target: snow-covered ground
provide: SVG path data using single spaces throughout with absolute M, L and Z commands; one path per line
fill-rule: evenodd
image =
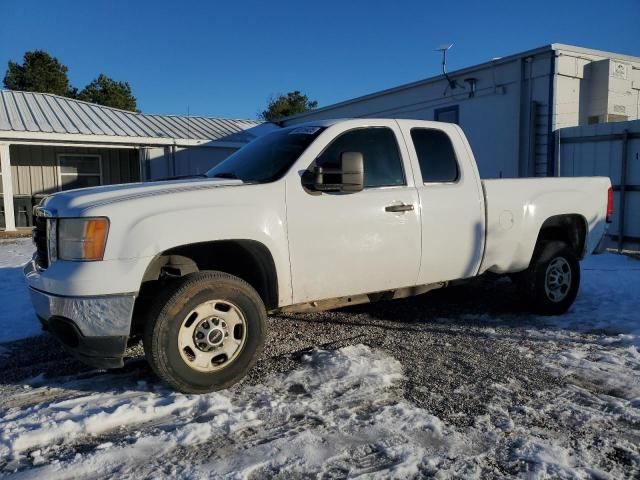
M 488 362 L 501 362 L 490 355 L 492 345 L 502 345 L 558 380 L 532 391 L 522 388 L 525 381 L 518 371 L 482 386 L 491 392 L 484 411 L 464 423 L 447 421 L 409 400 L 403 386 L 413 369 L 430 369 L 430 347 L 425 346 L 422 364 L 401 364 L 382 343 L 380 348 L 362 345 L 361 337 L 336 350 L 311 350 L 283 371 L 271 374 L 259 383 L 238 385 L 226 391 L 200 396 L 174 394 L 137 366 L 120 373 L 89 372 L 51 379 L 45 375 L 9 382 L 10 388 L 0 393 L 0 476 L 13 474 L 17 478 L 210 478 L 248 478 L 316 476 L 322 478 L 365 477 L 369 478 L 454 477 L 476 478 L 522 476 L 533 478 L 638 478 L 640 473 L 640 261 L 608 253 L 583 261 L 583 282 L 577 301 L 567 316 L 548 318 L 515 313 L 495 314 L 476 312 L 450 313 L 444 308 L 434 322 L 449 322 L 456 336 L 429 333 L 445 351 L 469 329 L 486 339 Z M 31 245 L 22 241 L 0 244 L 0 328 L 5 342 L 38 333 L 39 325 L 31 312 L 18 265 L 30 256 Z M 479 386 L 462 384 L 446 402 L 464 402 L 465 394 Z M 4 343 L 4 358 L 15 355 L 22 342 Z M 410 324 L 406 335 L 413 336 L 434 326 Z M 419 387 L 428 395 L 435 386 L 427 383 Z M 303 324 L 294 319 L 292 324 L 302 332 Z M 355 337 L 355 327 L 347 327 L 348 335 Z M 452 353 L 443 363 L 457 361 Z M 389 329 L 389 336 L 403 333 Z
M 40 324 L 33 312 L 23 278 L 22 267 L 31 258 L 34 251 L 34 246 L 30 239 L 21 238 L 14 240 L 0 240 L 0 342 L 15 340 L 39 334 L 41 330 Z

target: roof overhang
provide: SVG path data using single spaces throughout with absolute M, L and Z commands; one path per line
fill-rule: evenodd
M 21 131 L 0 131 L 0 142 L 5 143 L 51 144 L 58 144 L 62 143 L 71 145 L 76 144 L 90 145 L 98 144 L 102 146 L 124 147 L 167 146 L 186 147 L 235 148 L 239 148 L 247 144 L 243 142 L 230 142 L 210 140 L 170 138 L 144 137 L 132 137 L 52 133 Z

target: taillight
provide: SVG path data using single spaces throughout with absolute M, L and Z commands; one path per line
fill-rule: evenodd
M 614 211 L 614 192 L 612 187 L 609 187 L 608 192 L 607 202 L 606 217 L 606 222 L 611 224 Z

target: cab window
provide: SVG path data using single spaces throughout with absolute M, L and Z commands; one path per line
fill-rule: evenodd
M 416 152 L 418 159 L 423 181 L 425 183 L 449 183 L 456 182 L 459 177 L 459 168 L 452 142 L 447 134 L 443 131 L 435 129 L 417 128 L 411 129 L 411 136 Z
M 330 144 L 316 160 L 316 165 L 325 168 L 338 168 L 340 156 L 344 152 L 359 152 L 363 153 L 364 177 L 364 187 L 374 187 L 406 185 L 400 152 L 394 132 L 386 127 L 368 127 L 356 129 L 343 133 Z

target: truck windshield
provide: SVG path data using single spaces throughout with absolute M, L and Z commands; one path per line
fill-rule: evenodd
M 266 183 L 274 181 L 282 177 L 299 157 L 324 129 L 324 127 L 291 127 L 274 132 L 258 138 L 236 152 L 207 172 L 207 176 L 211 178 L 224 178 L 239 179 L 247 183 Z

